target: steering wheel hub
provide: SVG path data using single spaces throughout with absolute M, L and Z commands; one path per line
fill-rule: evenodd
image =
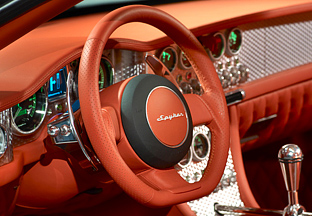
M 144 162 L 153 167 L 158 168 L 168 168 L 178 163 L 185 155 L 190 147 L 192 135 L 192 122 L 190 112 L 186 102 L 179 90 L 171 82 L 164 78 L 156 75 L 146 75 L 138 76 L 130 80 L 124 90 L 121 103 L 121 114 L 123 126 L 125 133 L 130 144 L 136 153 Z

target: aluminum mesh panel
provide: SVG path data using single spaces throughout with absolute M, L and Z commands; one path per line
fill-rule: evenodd
M 196 182 L 200 180 L 205 169 L 206 169 L 209 158 L 209 154 L 205 159 L 199 162 L 197 162 L 191 161 L 189 165 L 185 168 L 184 168 L 179 171 L 178 172 L 181 177 L 187 181 L 187 182 L 192 183 Z M 193 128 L 193 135 L 200 132 L 200 133 L 205 134 L 208 136 L 206 137 L 210 137 L 210 132 L 209 128 L 203 125 L 204 126 L 198 126 Z
M 236 173 L 234 169 L 233 160 L 230 150 L 229 153 L 224 173 L 219 183 L 214 192 L 209 195 L 193 201 L 188 202 L 188 204 L 192 210 L 196 213 L 197 216 L 208 216 L 217 215 L 214 210 L 214 203 L 218 203 L 222 205 L 239 206 L 245 206 L 241 199 L 239 190 L 236 179 Z
M 250 70 L 250 75 L 248 81 L 252 81 L 276 73 L 312 62 L 312 21 L 310 20 L 312 17 L 312 13 L 305 13 L 303 14 L 295 15 L 268 20 L 241 26 L 238 27 L 243 30 L 243 43 L 241 51 L 238 55 L 240 62 L 244 63 Z
M 129 50 L 125 50 L 117 49 L 115 50 L 110 50 L 111 59 L 113 63 L 114 67 L 114 83 L 124 80 L 133 76 L 146 73 L 146 67 L 147 67 L 144 59 L 145 55 L 145 52 L 138 52 Z

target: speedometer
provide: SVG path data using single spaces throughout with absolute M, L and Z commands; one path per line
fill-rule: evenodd
M 38 129 L 42 122 L 46 114 L 47 106 L 47 97 L 46 92 L 44 87 L 41 87 L 36 93 L 29 98 L 22 102 L 12 107 L 12 115 L 13 125 L 14 131 L 21 135 L 25 134 L 29 134 L 33 132 L 37 129 Z

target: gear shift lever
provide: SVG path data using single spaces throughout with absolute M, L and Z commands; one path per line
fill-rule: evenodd
M 280 149 L 278 153 L 278 157 L 282 171 L 287 191 L 288 191 L 288 198 L 289 204 L 285 208 L 283 214 L 285 216 L 296 216 L 302 214 L 305 210 L 305 208 L 299 204 L 298 199 L 299 180 L 300 180 L 301 167 L 303 156 L 301 149 L 297 145 L 293 144 L 287 144 Z
M 222 205 L 216 203 L 214 207 L 216 212 L 220 215 L 271 215 L 296 216 L 301 215 L 305 216 L 309 215 L 312 216 L 312 213 L 306 212 L 304 207 L 299 204 L 298 199 L 298 193 L 301 168 L 301 164 L 303 159 L 303 155 L 301 149 L 297 145 L 293 144 L 287 144 L 280 149 L 278 153 L 278 157 L 282 171 L 287 191 L 288 191 L 288 197 L 289 203 L 287 207 L 283 211 L 279 210 L 274 210 L 257 208 L 243 207 L 236 207 L 232 206 Z

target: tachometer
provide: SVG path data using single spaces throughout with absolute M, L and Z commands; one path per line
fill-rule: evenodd
M 16 132 L 21 135 L 22 134 L 29 134 L 33 132 L 37 129 L 38 129 L 41 124 L 43 121 L 46 114 L 47 106 L 47 97 L 46 92 L 44 87 L 41 87 L 36 93 L 26 100 L 12 107 L 12 116 L 14 132 Z

